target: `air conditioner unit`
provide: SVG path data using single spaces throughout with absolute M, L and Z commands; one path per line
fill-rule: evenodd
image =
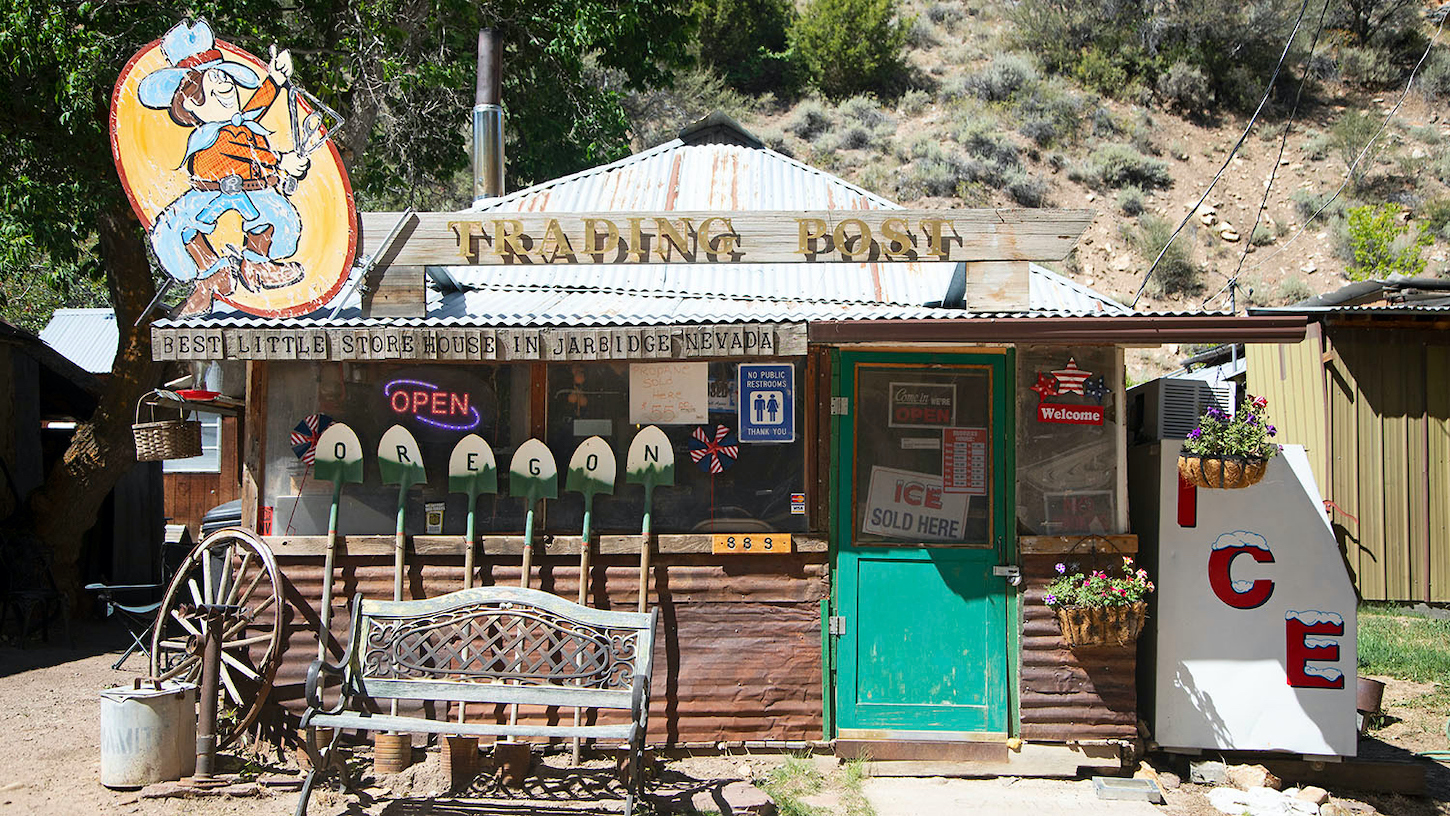
M 1172 378 L 1161 378 L 1128 389 L 1129 426 L 1137 443 L 1167 439 L 1184 439 L 1199 423 L 1199 418 L 1212 405 L 1232 415 L 1235 409 L 1237 384 L 1230 382 L 1212 383 L 1200 380 Z

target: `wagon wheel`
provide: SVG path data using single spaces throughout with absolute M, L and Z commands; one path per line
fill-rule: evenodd
M 200 684 L 202 669 L 201 656 L 206 624 L 205 617 L 187 614 L 190 607 L 203 604 L 235 605 L 241 609 L 224 617 L 223 641 L 218 688 L 218 748 L 231 744 L 256 720 L 273 684 L 282 652 L 283 604 L 280 577 L 273 553 L 256 535 L 244 529 L 233 528 L 216 531 L 201 541 L 186 557 L 167 588 L 152 635 L 150 676 Z

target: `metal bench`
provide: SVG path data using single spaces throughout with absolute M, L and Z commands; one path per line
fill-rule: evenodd
M 497 586 L 466 589 L 426 600 L 390 601 L 355 599 L 347 654 L 337 665 L 318 660 L 309 667 L 305 688 L 308 707 L 302 719 L 312 769 L 305 778 L 296 814 L 304 816 L 314 783 L 334 764 L 332 754 L 343 730 L 473 736 L 579 738 L 622 742 L 629 752 L 624 813 L 628 816 L 643 793 L 641 759 L 645 736 L 657 610 L 646 613 L 595 610 L 538 590 Z M 628 722 L 594 724 L 476 721 L 461 723 L 449 717 L 449 705 L 440 706 L 437 716 L 406 716 L 375 713 L 392 700 L 581 708 L 628 713 Z M 337 704 L 325 706 L 321 691 L 327 675 L 343 678 Z M 318 747 L 315 728 L 335 729 L 327 748 Z

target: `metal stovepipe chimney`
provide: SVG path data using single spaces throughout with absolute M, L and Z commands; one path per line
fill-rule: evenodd
M 501 106 L 501 72 L 502 52 L 496 31 L 490 28 L 480 30 L 478 38 L 477 73 L 475 101 L 472 120 L 473 126 L 472 163 L 474 179 L 474 201 L 501 196 L 504 190 L 504 151 L 503 110 Z

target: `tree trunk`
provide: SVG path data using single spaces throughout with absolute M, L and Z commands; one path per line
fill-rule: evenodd
M 44 484 L 30 495 L 28 502 L 29 520 L 43 543 L 51 549 L 55 581 L 75 604 L 81 599 L 79 567 L 83 535 L 94 525 L 102 503 L 121 477 L 135 464 L 135 449 L 131 429 L 134 407 L 141 394 L 154 387 L 163 365 L 152 360 L 149 321 L 133 326 L 156 293 L 145 251 L 144 238 L 128 205 L 120 200 L 101 212 L 97 224 L 99 246 L 119 330 L 119 344 L 109 380 L 90 421 L 78 424 L 68 449 L 48 473 Z

